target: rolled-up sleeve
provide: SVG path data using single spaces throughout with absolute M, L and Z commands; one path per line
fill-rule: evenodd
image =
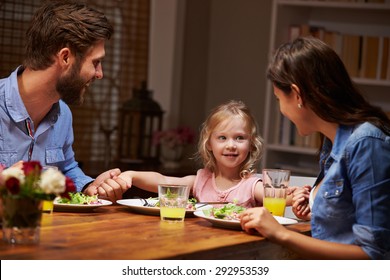
M 353 227 L 353 232 L 355 236 L 355 242 L 373 259 L 385 259 L 390 257 L 390 175 L 390 159 L 389 161 L 390 150 L 389 137 L 383 138 L 373 138 L 369 141 L 359 141 L 354 150 L 352 159 L 355 163 L 351 165 L 350 173 L 353 181 L 353 201 L 356 211 L 356 221 Z

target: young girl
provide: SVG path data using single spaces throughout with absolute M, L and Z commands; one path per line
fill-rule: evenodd
M 233 202 L 244 207 L 252 207 L 262 205 L 263 190 L 261 180 L 256 174 L 255 165 L 261 157 L 263 144 L 261 138 L 258 134 L 256 122 L 247 107 L 241 101 L 230 101 L 215 108 L 203 124 L 198 145 L 198 157 L 202 160 L 204 168 L 197 171 L 197 175 L 191 175 L 180 178 L 176 177 L 168 177 L 156 172 L 136 171 L 128 171 L 121 173 L 118 178 L 106 180 L 101 186 L 106 184 L 114 189 L 118 189 L 118 184 L 122 190 L 134 185 L 142 189 L 153 192 L 158 192 L 158 184 L 172 184 L 189 185 L 193 196 L 199 201 Z

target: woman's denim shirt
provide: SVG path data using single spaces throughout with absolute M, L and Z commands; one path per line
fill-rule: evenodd
M 321 172 L 324 176 L 313 203 L 311 226 L 313 237 L 324 240 L 341 243 L 358 245 L 373 259 L 390 259 L 390 137 L 369 122 L 356 126 L 339 126 L 333 147 L 329 139 L 325 139 L 320 158 Z

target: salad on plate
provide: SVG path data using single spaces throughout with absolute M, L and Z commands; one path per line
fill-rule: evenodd
M 225 228 L 241 230 L 241 227 L 239 215 L 247 209 L 234 203 L 229 203 L 221 207 L 215 207 L 208 209 L 195 211 L 194 214 L 196 216 L 207 220 L 211 223 L 216 226 Z M 294 224 L 298 222 L 297 220 L 285 217 L 273 216 L 279 223 L 283 225 L 287 225 Z
M 187 200 L 189 201 L 188 202 L 186 207 L 186 211 L 195 211 L 196 209 L 197 200 L 195 198 L 191 198 Z M 158 196 L 157 198 L 150 198 L 146 201 L 149 202 L 155 200 L 156 200 L 156 203 L 149 203 L 145 206 L 150 207 L 159 207 L 160 205 Z
M 246 210 L 246 208 L 242 206 L 237 205 L 234 203 L 229 203 L 221 207 L 214 207 L 209 210 L 211 215 L 215 218 L 219 219 L 228 220 L 239 220 L 239 214 Z
M 56 200 L 57 203 L 62 204 L 68 204 L 87 205 L 98 205 L 103 203 L 99 200 L 97 195 L 93 195 L 93 196 L 86 195 L 80 192 L 75 192 L 77 193 L 69 193 L 70 198 L 68 198 L 62 197 Z
M 97 195 L 91 195 L 93 196 L 86 195 L 80 192 L 75 193 L 69 193 L 69 198 L 59 197 L 54 200 L 54 211 L 67 212 L 89 212 L 95 209 L 103 206 L 107 206 L 112 204 L 110 200 L 99 199 Z

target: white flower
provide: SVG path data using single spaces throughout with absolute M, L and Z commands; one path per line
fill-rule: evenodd
M 53 169 L 50 168 L 44 171 L 43 170 L 40 181 L 40 186 L 44 193 L 48 194 L 52 193 L 57 194 L 63 193 L 65 191 L 66 185 L 66 178 L 60 171 Z
M 5 181 L 12 177 L 16 178 L 21 183 L 19 184 L 23 184 L 25 180 L 25 176 L 23 171 L 21 168 L 15 167 L 9 167 L 11 168 L 4 169 L 1 173 L 2 176 L 4 181 Z

